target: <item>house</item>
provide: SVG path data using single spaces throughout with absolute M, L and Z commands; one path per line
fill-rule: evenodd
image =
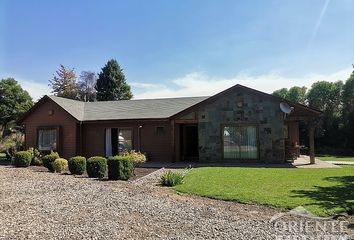
M 68 158 L 77 155 L 83 155 L 87 157 L 97 155 L 108 156 L 120 154 L 126 150 L 133 149 L 147 153 L 149 161 L 200 161 L 204 162 L 233 161 L 258 161 L 268 163 L 281 163 L 291 156 L 298 156 L 299 134 L 299 122 L 303 121 L 309 124 L 311 156 L 314 160 L 314 124 L 321 114 L 318 110 L 277 97 L 240 85 L 236 85 L 211 97 L 194 97 L 96 102 L 83 102 L 52 96 L 45 96 L 36 103 L 20 120 L 25 129 L 25 148 L 36 147 L 43 151 L 55 150 L 59 152 L 61 156 Z M 292 110 L 291 114 L 285 114 L 280 108 L 280 103 L 287 104 Z

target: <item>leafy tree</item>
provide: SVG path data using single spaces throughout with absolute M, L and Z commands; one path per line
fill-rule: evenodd
M 51 86 L 53 90 L 52 93 L 54 93 L 56 96 L 61 97 L 73 99 L 78 99 L 78 88 L 76 84 L 76 74 L 74 69 L 69 69 L 63 65 L 61 63 L 59 68 L 54 75 L 52 80 L 49 80 L 50 84 L 48 85 Z
M 7 78 L 0 81 L 0 123 L 5 129 L 11 121 L 15 121 L 23 114 L 27 111 L 33 106 L 33 102 L 31 97 L 28 92 L 22 89 L 22 88 L 14 78 Z
M 80 75 L 78 84 L 79 92 L 79 99 L 86 102 L 90 102 L 95 101 L 96 97 L 96 92 L 95 87 L 97 79 L 96 73 L 91 71 L 82 71 Z
M 111 58 L 106 64 L 102 69 L 103 70 L 99 73 L 99 77 L 98 79 L 95 88 L 97 92 L 97 101 L 118 100 L 127 100 L 133 97 L 130 87 L 126 82 L 125 76 L 117 61 Z
M 272 95 L 280 97 L 286 99 L 288 94 L 288 89 L 286 88 L 282 88 L 278 90 L 277 90 L 272 93 Z
M 317 130 L 318 136 L 318 143 L 323 146 L 334 146 L 343 141 L 343 131 L 341 122 L 341 108 L 342 102 L 341 95 L 343 84 L 341 81 L 333 82 L 320 81 L 313 84 L 307 95 L 307 101 L 309 106 L 323 111 L 322 124 Z
M 295 86 L 291 88 L 290 88 L 287 95 L 287 99 L 293 102 L 299 103 L 301 104 L 305 104 L 306 96 L 306 87 L 301 87 Z
M 343 86 L 342 98 L 343 106 L 343 122 L 345 130 L 346 135 L 345 142 L 346 147 L 353 148 L 354 148 L 354 71 L 353 73 Z
M 288 90 L 287 88 L 283 88 L 275 91 L 272 93 L 275 97 L 276 96 L 286 99 L 290 101 L 295 102 L 302 104 L 304 104 L 306 99 L 306 87 L 300 87 L 294 86 L 296 87 L 293 87 Z

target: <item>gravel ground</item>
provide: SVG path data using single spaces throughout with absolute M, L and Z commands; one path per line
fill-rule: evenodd
M 26 169 L 13 168 L 9 166 L 0 166 L 0 239 L 274 239 L 277 235 L 290 234 L 289 229 L 278 233 L 274 224 L 269 222 L 272 216 L 282 213 L 278 210 L 262 206 L 235 203 L 177 194 L 170 189 L 157 186 L 148 182 L 137 184 L 133 182 L 111 181 L 101 181 L 68 175 L 63 175 Z M 282 221 L 304 221 L 300 217 L 283 216 Z M 326 232 L 317 232 L 316 239 L 320 239 L 319 234 L 330 234 Z

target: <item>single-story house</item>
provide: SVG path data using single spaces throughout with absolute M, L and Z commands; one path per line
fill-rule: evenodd
M 299 122 L 303 121 L 309 124 L 310 146 L 310 152 L 313 159 L 314 152 L 314 123 L 322 113 L 318 110 L 240 85 L 236 85 L 211 97 L 192 97 L 153 99 L 91 102 L 84 102 L 53 96 L 45 96 L 36 103 L 20 120 L 25 130 L 25 148 L 35 147 L 42 151 L 54 150 L 59 152 L 61 156 L 67 158 L 77 155 L 82 155 L 88 157 L 97 155 L 106 156 L 118 155 L 124 151 L 132 149 L 146 153 L 150 161 L 197 161 L 206 162 L 249 161 L 258 161 L 268 163 L 281 163 L 291 156 L 298 156 L 299 134 Z M 280 108 L 281 104 L 290 108 L 291 113 L 287 114 Z

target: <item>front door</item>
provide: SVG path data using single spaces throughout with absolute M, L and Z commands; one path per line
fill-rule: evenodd
M 191 125 L 187 124 L 189 125 L 182 125 L 181 128 L 181 155 L 181 159 L 184 161 L 198 161 L 199 157 L 199 153 L 198 134 L 198 126 L 196 125 Z

